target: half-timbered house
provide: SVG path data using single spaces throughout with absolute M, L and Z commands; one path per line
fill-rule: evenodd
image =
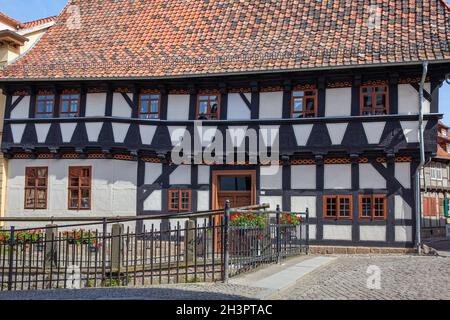
M 90 216 L 146 215 L 208 210 L 222 207 L 225 199 L 230 199 L 235 207 L 268 202 L 274 210 L 278 204 L 284 210 L 303 211 L 309 209 L 311 242 L 319 244 L 404 247 L 414 245 L 416 229 L 416 176 L 420 160 L 419 143 L 419 95 L 424 60 L 429 62 L 424 85 L 424 140 L 426 159 L 435 155 L 439 112 L 439 88 L 446 73 L 450 72 L 449 25 L 450 9 L 443 0 L 407 1 L 298 1 L 294 0 L 192 1 L 158 0 L 149 1 L 75 0 L 70 2 L 55 24 L 28 54 L 2 72 L 1 86 L 7 95 L 2 150 L 9 160 L 7 216 Z M 173 148 L 201 135 L 200 149 L 184 148 L 182 163 L 174 160 Z M 204 150 L 209 150 L 214 162 L 197 157 Z M 223 138 L 223 149 L 207 149 Z M 248 132 L 256 132 L 256 152 L 250 146 L 255 136 Z M 262 157 L 263 150 L 272 160 Z

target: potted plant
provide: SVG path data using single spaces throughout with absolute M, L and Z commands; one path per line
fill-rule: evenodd
M 91 252 L 95 253 L 101 245 L 97 241 L 97 232 L 83 229 L 75 229 L 71 231 L 67 231 L 63 232 L 63 237 L 67 240 L 69 244 L 76 245 L 88 245 L 90 252 Z
M 231 214 L 230 221 L 231 230 L 232 235 L 230 244 L 231 248 L 231 253 L 235 255 L 246 256 L 250 256 L 256 252 L 259 253 L 261 246 L 261 242 L 264 238 L 264 229 L 266 226 L 266 216 L 261 214 L 242 212 L 238 213 Z

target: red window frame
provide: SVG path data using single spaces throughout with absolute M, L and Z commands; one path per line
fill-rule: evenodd
M 139 95 L 139 118 L 144 119 L 156 119 L 154 120 L 160 119 L 161 94 L 143 93 Z M 147 101 L 148 103 L 148 108 L 146 112 L 142 112 L 142 105 L 143 101 Z M 157 112 L 152 111 L 151 107 L 153 102 L 157 101 L 158 108 Z
M 308 118 L 317 117 L 318 113 L 318 106 L 317 91 L 316 89 L 312 89 L 310 90 L 295 90 L 292 92 L 291 103 L 291 118 Z M 306 110 L 307 100 L 309 99 L 313 99 L 314 101 L 314 111 Z M 300 112 L 295 110 L 295 104 L 297 100 L 301 100 L 302 102 L 302 111 Z M 296 96 L 296 94 L 301 93 L 299 92 L 303 92 L 303 96 Z M 301 117 L 295 116 L 301 114 L 302 116 Z M 305 94 L 307 93 L 314 93 L 312 94 Z
M 54 108 L 55 96 L 51 94 L 38 94 L 36 97 L 35 113 L 35 117 L 38 118 L 52 118 L 53 116 Z M 44 103 L 44 107 L 46 110 L 47 103 L 51 101 L 51 111 L 40 112 L 39 109 L 39 105 L 40 101 Z
M 88 166 L 74 166 L 69 168 L 69 172 L 68 191 L 68 210 L 91 210 L 92 190 L 92 167 Z M 82 198 L 83 191 L 88 191 L 88 205 L 83 207 L 82 202 Z M 74 197 L 73 194 L 76 191 L 78 195 L 76 206 L 72 205 L 72 201 Z M 78 179 L 76 184 L 72 184 L 72 178 Z M 83 183 L 83 181 L 88 181 L 88 183 Z
M 197 96 L 196 117 L 197 120 L 220 120 L 220 95 L 218 94 L 198 94 Z M 200 103 L 202 102 L 206 102 L 207 104 L 207 108 L 206 113 L 200 113 Z M 217 103 L 216 111 L 214 114 L 212 111 L 212 103 L 218 102 Z M 215 99 L 211 99 L 211 97 L 215 97 Z M 216 115 L 213 118 L 212 115 Z
M 80 105 L 81 97 L 79 93 L 63 93 L 65 94 L 61 94 L 60 101 L 60 116 L 63 117 L 75 117 L 79 116 L 80 110 Z M 68 103 L 68 111 L 63 111 L 63 103 L 67 101 Z M 76 102 L 76 110 L 75 108 L 75 104 L 72 102 Z
M 382 115 L 389 114 L 389 87 L 386 83 L 386 85 L 364 86 L 361 87 L 360 96 L 360 115 Z M 377 96 L 383 95 L 385 100 L 385 106 L 383 110 L 377 107 Z M 366 97 L 370 97 L 371 105 L 370 107 L 366 107 L 364 103 Z M 381 91 L 376 91 L 381 89 Z
M 351 220 L 352 218 L 353 209 L 352 196 L 350 195 L 328 195 L 323 197 L 323 216 L 325 219 L 346 220 Z M 348 202 L 348 209 L 344 211 L 348 211 L 349 215 L 344 215 L 342 214 L 344 202 Z M 329 214 L 332 209 L 332 205 L 336 206 L 334 207 L 335 214 Z M 335 203 L 333 205 L 331 201 Z
M 378 194 L 379 195 L 359 195 L 359 219 L 382 220 L 386 220 L 387 214 L 387 196 Z M 365 208 L 368 204 L 370 208 Z M 382 206 L 380 209 L 380 205 Z
M 169 211 L 174 212 L 189 212 L 191 211 L 192 201 L 192 192 L 191 190 L 183 189 L 170 189 L 169 191 L 168 202 L 169 200 L 168 207 Z
M 25 184 L 24 207 L 27 210 L 43 210 L 47 209 L 48 185 L 48 167 L 27 167 L 25 170 Z M 38 196 L 39 190 L 40 192 L 44 191 L 44 206 L 39 206 Z M 39 173 L 40 170 L 45 170 L 45 174 L 40 176 Z M 32 190 L 34 197 L 28 198 L 31 195 L 27 192 Z M 28 200 L 32 200 L 32 204 L 28 205 Z

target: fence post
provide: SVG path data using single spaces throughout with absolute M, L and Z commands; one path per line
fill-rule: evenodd
M 306 253 L 308 256 L 309 252 L 309 208 L 306 208 Z
M 9 260 L 8 279 L 8 291 L 12 291 L 13 279 L 13 266 L 14 262 L 13 259 L 14 255 L 15 235 L 15 228 L 13 225 L 10 230 L 9 252 L 9 257 L 8 255 Z
M 106 218 L 103 218 L 103 222 L 102 227 L 103 225 L 102 242 L 102 281 L 105 281 L 106 277 L 106 245 L 107 227 Z
M 45 246 L 45 261 L 51 265 L 56 266 L 57 262 L 57 245 L 54 244 L 56 237 L 57 239 L 57 234 L 58 226 L 54 224 L 49 224 L 51 225 L 46 225 L 45 238 L 46 245 Z
M 196 222 L 194 220 L 190 219 L 185 222 L 186 236 L 185 250 L 186 268 L 190 263 L 194 262 L 194 258 L 196 253 L 195 250 L 195 224 Z
M 229 278 L 229 232 L 230 210 L 230 202 L 228 199 L 225 204 L 224 226 L 224 280 L 223 278 L 224 283 L 227 283 Z
M 113 270 L 120 270 L 121 265 L 122 251 L 123 247 L 122 242 L 122 235 L 124 231 L 124 225 L 122 224 L 113 224 L 111 234 L 112 238 L 111 242 L 112 248 L 112 255 L 111 259 L 112 267 Z
M 280 205 L 277 205 L 276 212 L 276 225 L 277 239 L 276 243 L 277 257 L 277 263 L 280 264 L 281 262 L 281 219 L 281 214 Z

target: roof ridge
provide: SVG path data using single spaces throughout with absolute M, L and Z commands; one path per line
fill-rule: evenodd
M 448 0 L 440 0 L 449 11 L 450 9 L 450 4 L 446 1 Z
M 12 23 L 16 24 L 16 29 L 17 27 L 17 26 L 21 26 L 22 28 L 23 24 L 23 23 L 13 18 L 5 13 L 1 11 L 0 12 L 0 17 L 1 17 L 6 20 L 8 20 Z

